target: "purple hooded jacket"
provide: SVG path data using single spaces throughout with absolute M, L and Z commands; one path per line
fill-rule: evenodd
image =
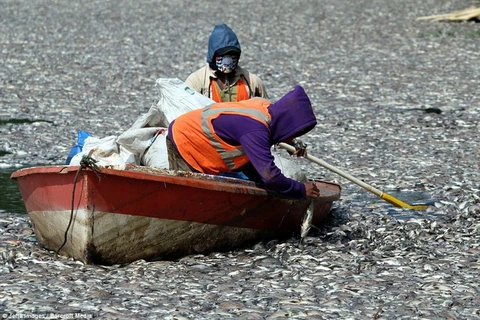
M 214 129 L 218 136 L 226 142 L 233 145 L 241 145 L 250 162 L 240 170 L 251 180 L 264 183 L 266 188 L 273 190 L 286 197 L 295 198 L 302 198 L 306 195 L 304 184 L 284 176 L 274 162 L 274 157 L 271 152 L 271 148 L 274 144 L 303 135 L 315 127 L 317 123 L 316 117 L 313 111 L 310 100 L 301 86 L 296 86 L 295 89 L 285 95 L 276 102 L 271 104 L 268 109 L 271 116 L 271 122 L 268 128 L 258 121 L 245 116 L 228 114 L 221 115 L 212 122 Z M 168 130 L 170 138 L 175 145 L 174 139 L 171 135 L 172 130 Z M 170 124 L 172 128 L 174 121 Z

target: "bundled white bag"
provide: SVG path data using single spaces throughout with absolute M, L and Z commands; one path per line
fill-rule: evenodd
M 167 129 L 163 129 L 159 130 L 151 140 L 151 144 L 150 145 L 141 158 L 141 163 L 146 166 L 157 168 L 169 169 L 168 154 L 166 143 Z
M 90 155 L 90 157 L 97 161 L 96 165 L 100 167 L 105 167 L 122 170 L 129 164 L 136 164 L 135 155 L 130 152 L 121 146 L 118 146 L 116 142 L 116 136 L 109 136 L 101 138 L 90 136 L 85 139 L 85 142 L 81 152 L 76 154 L 71 160 L 70 165 L 80 165 L 83 155 Z
M 164 116 L 163 122 L 163 126 L 168 127 L 171 121 L 175 119 L 179 116 L 190 111 L 208 106 L 215 103 L 215 101 L 207 97 L 202 95 L 189 87 L 186 83 L 178 79 L 169 79 L 161 78 L 156 81 L 157 88 L 159 88 L 160 96 L 157 106 Z
M 204 107 L 214 103 L 214 101 L 189 88 L 184 82 L 178 79 L 162 78 L 156 80 L 159 88 L 159 99 L 158 103 L 150 108 L 148 112 L 138 118 L 132 126 L 118 137 L 117 143 L 136 155 L 141 161 L 142 165 L 158 168 L 168 169 L 168 155 L 166 147 L 166 137 L 170 122 L 186 112 Z

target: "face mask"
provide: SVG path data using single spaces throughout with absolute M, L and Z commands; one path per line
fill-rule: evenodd
M 238 56 L 232 55 L 223 55 L 225 56 L 220 56 L 216 57 L 216 62 L 217 70 L 223 73 L 230 73 L 234 71 L 236 69 L 238 60 Z

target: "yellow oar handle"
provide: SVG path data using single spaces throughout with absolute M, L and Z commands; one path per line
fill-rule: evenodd
M 398 207 L 401 207 L 416 210 L 425 210 L 429 207 L 426 205 L 411 205 L 400 200 L 386 193 L 382 193 L 381 198 L 394 205 Z
M 339 169 L 329 164 L 322 160 L 311 155 L 307 154 L 305 158 L 326 168 L 331 171 L 336 173 L 345 178 L 369 191 L 375 194 L 390 203 L 398 207 L 400 207 L 417 210 L 424 210 L 428 207 L 425 205 L 411 205 L 404 202 L 369 185 L 362 181 Z M 291 152 L 295 152 L 296 150 L 294 147 L 282 142 L 277 145 Z

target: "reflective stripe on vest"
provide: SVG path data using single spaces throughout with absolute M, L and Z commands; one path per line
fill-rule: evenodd
M 235 85 L 237 89 L 236 98 L 237 102 L 249 99 L 250 97 L 244 80 L 242 76 L 237 82 Z M 212 93 L 212 99 L 217 102 L 223 102 L 221 96 L 218 84 L 217 83 L 217 79 L 213 78 L 211 78 L 210 87 L 211 85 Z
M 228 114 L 245 116 L 258 121 L 268 127 L 270 123 L 270 116 L 268 112 L 268 107 L 271 103 L 265 99 L 256 98 L 245 101 L 235 102 L 217 103 L 205 108 L 192 111 L 177 118 L 172 128 L 173 139 L 181 156 L 191 167 L 200 172 L 210 174 L 218 174 L 222 172 L 229 172 L 238 169 L 250 161 L 245 154 L 241 146 L 234 146 L 227 143 L 220 138 L 215 132 L 213 128 L 212 121 L 223 114 Z
M 226 143 L 222 143 L 220 138 L 215 133 L 212 124 L 212 120 L 222 114 L 235 114 L 247 116 L 263 123 L 268 127 L 270 123 L 270 116 L 267 110 L 266 114 L 264 110 L 240 107 L 227 107 L 212 105 L 205 108 L 201 115 L 202 127 L 203 132 L 209 139 L 222 159 L 230 170 L 238 169 L 234 162 L 236 158 L 244 156 L 245 154 L 242 147 L 236 146 L 232 149 L 226 147 Z

